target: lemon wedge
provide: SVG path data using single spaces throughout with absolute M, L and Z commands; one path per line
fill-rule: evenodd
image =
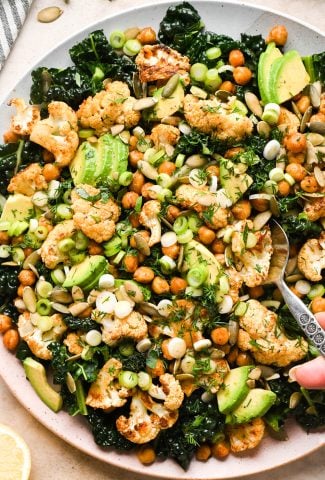
M 30 475 L 31 465 L 31 457 L 29 448 L 23 438 L 9 427 L 0 423 L 0 480 L 28 480 Z

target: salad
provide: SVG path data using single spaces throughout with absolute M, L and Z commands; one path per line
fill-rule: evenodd
M 0 150 L 0 262 L 1 331 L 5 347 L 15 353 L 38 396 L 55 412 L 64 409 L 71 415 L 84 415 L 98 445 L 136 452 L 143 465 L 170 456 L 186 470 L 194 456 L 199 462 L 257 448 L 267 432 L 280 440 L 285 438 L 285 421 L 292 416 L 307 432 L 325 425 L 325 391 L 306 390 L 290 379 L 289 369 L 318 355 L 286 307 L 278 289 L 267 281 L 273 249 L 269 221 L 275 217 L 290 239 L 290 255 L 285 278 L 292 291 L 315 313 L 325 310 L 324 270 L 325 266 L 325 178 L 324 174 L 325 142 L 325 51 L 302 58 L 298 51 L 285 49 L 288 33 L 284 25 L 275 25 L 266 37 L 241 34 L 240 40 L 206 30 L 197 10 L 187 2 L 169 7 L 156 33 L 152 27 L 110 31 L 108 38 L 98 29 L 68 51 L 74 65 L 64 69 L 41 67 L 33 71 L 29 103 L 23 98 L 12 98 L 13 115 Z M 55 388 L 46 381 L 49 371 Z

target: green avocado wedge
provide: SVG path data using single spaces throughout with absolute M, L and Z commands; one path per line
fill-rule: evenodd
M 276 46 L 274 42 L 270 42 L 265 51 L 260 56 L 258 66 L 258 85 L 260 94 L 264 105 L 271 102 L 270 97 L 270 74 L 272 66 L 275 60 L 283 56 L 279 49 Z
M 98 155 L 97 149 L 93 145 L 86 141 L 79 146 L 79 147 L 75 156 L 70 165 L 70 170 L 71 176 L 75 185 L 83 184 L 94 185 L 95 181 L 95 174 L 97 166 L 100 162 Z
M 63 284 L 63 288 L 70 288 L 74 286 L 78 286 L 82 288 L 86 287 L 93 284 L 102 274 L 106 272 L 108 262 L 107 262 L 106 258 L 100 255 L 95 255 L 88 257 L 82 262 L 71 267 L 71 268 Z
M 243 401 L 238 407 L 229 413 L 226 417 L 226 424 L 241 424 L 249 422 L 254 419 L 263 416 L 270 408 L 274 403 L 277 397 L 275 393 L 271 391 L 258 388 L 253 388 L 255 389 L 251 389 Z
M 23 362 L 24 369 L 27 377 L 36 393 L 40 398 L 49 408 L 55 412 L 58 412 L 62 407 L 63 400 L 60 394 L 53 389 L 49 384 L 46 377 L 46 372 L 44 366 L 30 357 L 27 357 Z
M 100 160 L 95 173 L 95 183 L 104 183 L 108 182 L 112 183 L 117 181 L 119 176 L 127 170 L 128 162 L 128 154 L 129 152 L 128 147 L 118 136 L 114 136 L 110 134 L 105 134 L 100 137 L 97 144 L 98 154 Z
M 228 373 L 224 379 L 222 387 L 218 390 L 217 395 L 217 400 L 220 413 L 226 414 L 230 413 L 232 410 L 236 409 L 249 393 L 250 389 L 247 384 L 247 380 L 249 379 L 249 374 L 254 367 L 252 366 L 243 366 L 233 369 Z

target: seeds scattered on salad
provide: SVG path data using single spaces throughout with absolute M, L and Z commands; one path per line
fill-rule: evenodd
M 42 23 L 50 23 L 56 20 L 62 15 L 63 11 L 63 10 L 58 7 L 54 6 L 50 7 L 47 7 L 39 11 L 37 15 L 37 20 Z

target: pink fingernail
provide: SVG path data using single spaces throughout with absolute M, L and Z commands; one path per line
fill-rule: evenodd
M 293 382 L 297 381 L 296 376 L 296 372 L 299 367 L 295 366 L 296 367 L 293 367 L 289 370 L 288 375 L 289 375 L 289 379 Z

